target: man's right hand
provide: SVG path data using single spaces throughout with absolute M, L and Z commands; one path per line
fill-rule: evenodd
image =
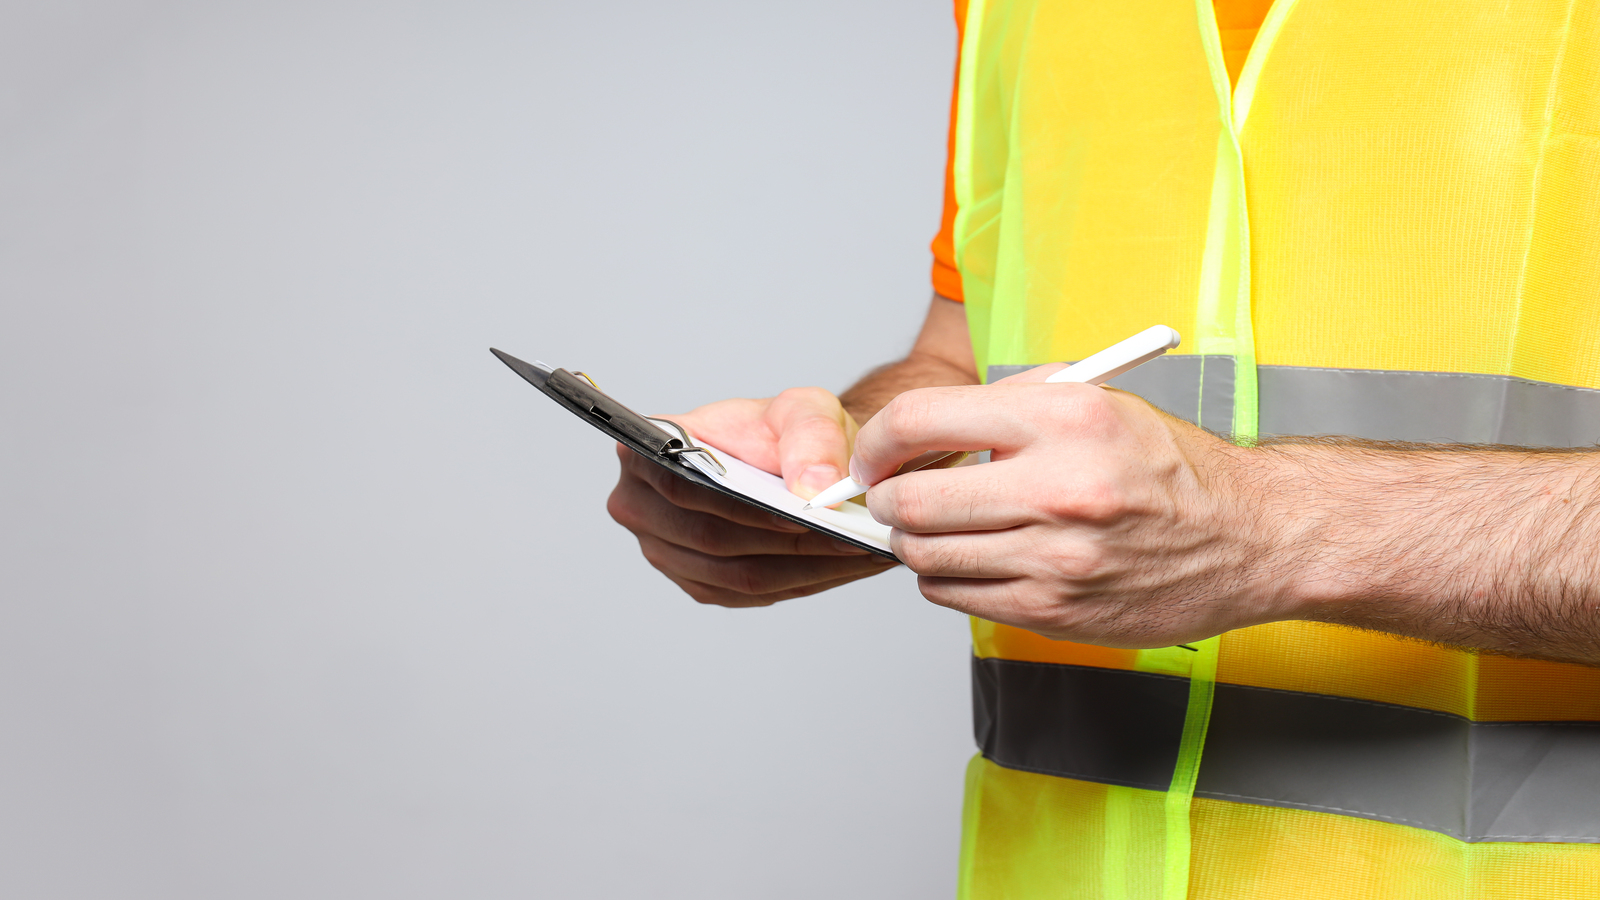
M 894 562 L 685 481 L 619 444 L 620 478 L 607 503 L 611 517 L 634 533 L 647 560 L 698 602 L 733 607 L 761 606 L 826 590 L 888 569 Z M 768 399 L 731 399 L 703 406 L 687 414 L 667 417 L 683 425 L 692 435 L 770 473 L 781 475 L 789 489 L 807 499 L 844 477 L 858 425 L 833 394 L 820 388 L 795 388 Z

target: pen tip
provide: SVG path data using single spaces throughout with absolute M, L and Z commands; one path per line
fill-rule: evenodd
M 812 509 L 812 504 L 808 501 L 802 508 L 803 511 L 810 510 Z

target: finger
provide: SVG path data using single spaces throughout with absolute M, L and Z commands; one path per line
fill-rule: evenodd
M 902 531 L 921 534 L 956 532 L 994 531 L 1023 525 L 1037 520 L 1037 497 L 1031 496 L 1033 480 L 1025 477 L 1026 465 L 1011 459 L 982 465 L 947 469 L 925 469 L 887 478 L 871 488 L 865 496 L 867 507 L 876 521 Z
M 828 535 L 808 530 L 796 533 L 749 527 L 712 514 L 682 508 L 671 503 L 642 481 L 630 480 L 614 490 L 607 509 L 616 521 L 636 534 L 650 534 L 682 547 L 715 556 L 734 556 L 763 554 L 829 556 L 860 556 L 869 552 Z
M 900 394 L 859 430 L 850 464 L 852 477 L 864 484 L 876 484 L 908 460 L 929 451 L 980 451 L 988 448 L 1007 453 L 1025 446 L 1038 438 L 1043 422 L 1053 426 L 1090 424 L 1111 414 L 1104 393 L 1095 386 L 1068 384 L 1017 384 L 1009 385 L 946 387 L 914 390 Z
M 1026 528 L 999 531 L 928 535 L 913 534 L 897 530 L 891 533 L 890 547 L 908 568 L 920 576 L 993 580 L 1017 578 L 1034 574 L 1038 567 L 1032 536 Z
M 727 589 L 668 575 L 670 580 L 699 603 L 735 608 L 763 607 L 782 601 L 815 594 L 865 578 L 884 570 L 879 569 L 798 588 L 756 596 L 738 594 Z
M 919 591 L 932 603 L 991 621 L 1015 626 L 1041 633 L 1055 631 L 1050 608 L 1028 595 L 1026 578 L 957 578 L 933 576 L 918 576 Z
M 681 508 L 707 513 L 750 527 L 794 533 L 809 531 L 806 527 L 688 481 L 675 475 L 663 467 L 620 445 L 618 455 L 624 470 L 624 476 L 640 480 L 653 489 L 670 503 Z
M 778 473 L 777 438 L 763 419 L 770 400 L 735 398 L 704 405 L 688 413 L 656 416 L 679 423 L 699 442 L 707 443 L 729 453 L 750 464 L 774 474 Z
M 844 477 L 848 464 L 851 437 L 847 414 L 833 394 L 821 388 L 797 388 L 784 391 L 771 401 L 766 414 L 767 425 L 778 438 L 779 468 L 788 490 L 808 499 Z
M 1136 648 L 1171 645 L 1174 635 L 1161 627 L 1160 621 L 1139 625 L 1130 623 L 1125 615 L 1100 603 L 1080 601 L 1065 602 L 1043 590 L 1037 581 L 1025 578 L 954 578 L 923 576 L 918 579 L 919 590 L 930 602 L 983 619 L 1024 629 L 1054 640 L 1067 640 L 1107 647 Z
M 681 547 L 648 534 L 638 535 L 641 550 L 651 565 L 671 576 L 729 590 L 739 595 L 756 596 L 793 590 L 849 577 L 858 577 L 891 567 L 895 562 L 873 554 L 866 556 L 805 556 L 765 555 L 718 557 Z

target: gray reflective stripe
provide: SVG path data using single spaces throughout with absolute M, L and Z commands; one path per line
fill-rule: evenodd
M 1474 723 L 1458 716 L 1376 702 L 1218 683 L 1196 791 L 1197 796 L 1380 820 L 1442 833 L 1466 841 L 1600 843 L 1600 723 Z M 1166 790 L 1175 763 L 1188 688 L 1186 679 L 1148 673 L 993 659 L 974 660 L 974 727 L 982 755 L 1001 766 L 1082 780 Z
M 1584 447 L 1600 442 L 1600 391 L 1505 376 L 1458 373 L 1390 371 L 1260 365 L 1258 372 L 1261 435 L 1344 435 L 1380 440 L 1509 444 L 1534 447 Z M 1223 433 L 1231 430 L 1232 365 L 1229 357 L 1165 356 L 1120 377 L 1111 384 L 1141 396 L 1170 413 Z M 989 381 L 1024 370 L 1029 366 L 991 366 Z M 1201 399 L 1201 359 L 1205 359 L 1204 395 Z
M 1259 367 L 1263 434 L 1346 434 L 1381 440 L 1432 442 L 1493 443 L 1549 447 L 1582 447 L 1600 441 L 1600 391 L 1503 376 L 1455 373 L 1350 370 L 1283 366 Z
M 1162 410 L 1220 433 L 1231 433 L 1235 363 L 1231 356 L 1207 355 L 1167 355 L 1151 361 L 1112 380 L 1111 386 L 1139 395 Z M 1027 365 L 998 365 L 987 368 L 989 383 L 1033 367 Z

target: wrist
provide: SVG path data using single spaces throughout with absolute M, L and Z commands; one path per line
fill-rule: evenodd
M 1581 455 L 1307 442 L 1259 447 L 1274 463 L 1268 489 L 1279 495 L 1278 508 L 1292 510 L 1293 525 L 1276 537 L 1283 617 L 1350 624 L 1467 646 L 1491 646 L 1499 642 L 1481 628 L 1506 609 L 1544 606 L 1554 596 L 1586 592 L 1600 554 L 1559 536 L 1586 532 L 1595 510 L 1596 458 Z
M 1308 618 L 1310 612 L 1333 599 L 1325 572 L 1329 568 L 1326 556 L 1327 535 L 1331 524 L 1308 500 L 1308 460 L 1284 447 L 1241 447 L 1225 444 L 1221 451 L 1228 459 L 1236 505 L 1231 517 L 1244 592 L 1258 612 L 1255 618 L 1261 622 Z
M 1273 462 L 1268 488 L 1273 492 L 1281 519 L 1292 524 L 1277 534 L 1273 567 L 1278 577 L 1281 618 L 1331 622 L 1386 621 L 1414 614 L 1417 604 L 1432 602 L 1449 591 L 1445 583 L 1460 574 L 1449 564 L 1469 525 L 1429 507 L 1440 495 L 1439 473 L 1427 471 L 1430 455 L 1319 441 L 1272 444 L 1254 449 Z
M 1322 444 L 1268 445 L 1254 450 L 1272 461 L 1274 477 L 1269 483 L 1283 517 L 1294 524 L 1277 537 L 1278 553 L 1274 567 L 1279 574 L 1282 619 L 1338 620 L 1347 605 L 1366 602 L 1388 593 L 1383 584 L 1387 571 L 1380 556 L 1391 526 L 1385 514 L 1390 507 L 1361 501 L 1363 489 L 1368 499 L 1382 493 L 1381 479 L 1361 472 L 1348 456 Z

